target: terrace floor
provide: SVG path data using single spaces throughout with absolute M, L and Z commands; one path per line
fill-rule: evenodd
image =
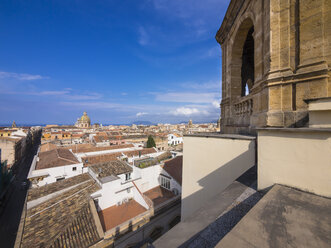
M 279 185 L 275 185 L 243 219 L 218 243 L 216 247 L 287 247 L 309 247 L 313 248 L 326 247 L 330 247 L 331 243 L 331 199 L 322 197 L 312 194 L 284 186 Z
M 109 230 L 133 218 L 146 211 L 146 209 L 134 200 L 130 200 L 130 201 L 119 206 L 115 205 L 103 210 L 98 213 L 100 220 L 101 223 L 104 230 L 105 231 Z
M 156 187 L 151 189 L 143 193 L 146 196 L 151 200 L 153 201 L 154 205 L 155 206 L 156 206 L 163 203 L 172 198 L 176 196 L 174 193 L 166 189 L 161 187 L 162 186 L 158 186 Z

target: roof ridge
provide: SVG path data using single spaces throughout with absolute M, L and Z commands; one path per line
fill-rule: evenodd
M 43 212 L 68 199 L 73 197 L 81 192 L 86 189 L 90 188 L 96 184 L 95 180 L 93 184 L 92 182 L 92 184 L 85 187 L 71 195 L 68 196 L 63 199 L 60 200 L 41 210 L 29 216 L 26 217 L 28 218 L 32 218 L 34 216 Z M 93 181 L 93 179 L 91 179 L 84 182 L 85 183 L 86 183 L 90 181 Z
M 60 156 L 57 150 L 59 149 L 56 149 L 57 154 L 59 159 L 62 159 L 70 162 L 74 162 L 74 164 L 75 164 L 78 162 L 70 159 L 64 158 Z M 69 149 L 65 149 L 67 150 L 73 154 Z

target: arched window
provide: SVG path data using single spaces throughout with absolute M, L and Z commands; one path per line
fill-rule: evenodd
M 249 94 L 253 85 L 254 79 L 254 39 L 253 37 L 254 27 L 251 27 L 248 33 L 244 44 L 242 56 L 241 77 L 241 83 L 242 87 L 241 96 L 244 96 Z
M 254 83 L 254 39 L 253 35 L 254 31 L 254 26 L 253 22 L 251 18 L 245 18 L 241 23 L 236 33 L 232 46 L 230 68 L 230 76 L 231 80 L 230 85 L 231 89 L 230 92 L 232 100 L 236 101 L 240 98 L 250 93 Z

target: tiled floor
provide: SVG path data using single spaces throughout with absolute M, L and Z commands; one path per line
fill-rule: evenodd
M 176 196 L 170 191 L 163 188 L 159 186 L 148 191 L 144 192 L 145 197 L 146 196 L 153 201 L 154 205 L 155 206 L 156 206 Z

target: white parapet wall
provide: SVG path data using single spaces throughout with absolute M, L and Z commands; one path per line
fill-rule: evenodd
M 276 184 L 281 184 L 296 188 L 323 196 L 331 197 L 331 129 L 297 128 L 284 128 L 282 129 L 270 128 L 258 130 L 258 189 L 261 190 Z
M 221 192 L 246 171 L 256 164 L 255 156 L 256 152 L 255 145 L 255 137 L 238 135 L 205 134 L 207 135 L 196 135 L 184 136 L 183 174 L 182 191 L 182 221 L 201 208 L 207 201 L 211 199 L 217 194 Z
M 307 100 L 305 101 L 308 102 L 309 118 L 309 127 L 316 128 L 331 128 L 331 97 L 326 97 L 328 98 L 323 98 Z

